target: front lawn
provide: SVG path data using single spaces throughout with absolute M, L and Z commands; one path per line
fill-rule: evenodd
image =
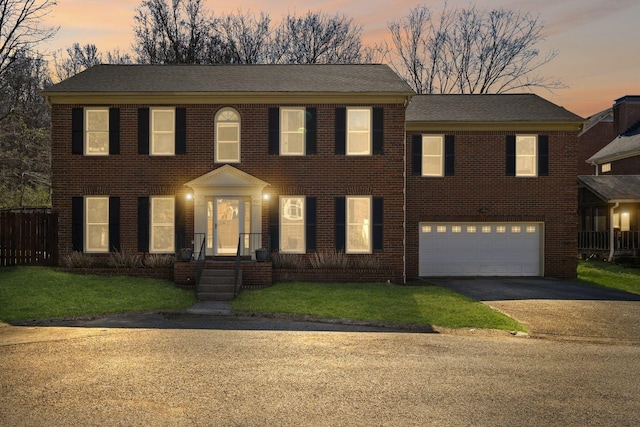
M 17 320 L 86 316 L 102 314 L 164 310 L 181 310 L 192 306 L 195 301 L 194 292 L 176 288 L 174 284 L 165 280 L 122 276 L 106 276 L 71 274 L 44 267 L 0 267 L 0 321 L 9 322 Z
M 578 279 L 583 282 L 617 289 L 636 294 L 640 294 L 640 268 L 632 268 L 597 260 L 590 260 L 588 261 L 580 261 L 578 268 Z
M 466 327 L 520 331 L 526 331 L 525 326 L 479 302 L 442 288 L 435 286 L 400 286 L 382 283 L 281 283 L 265 289 L 254 291 L 244 291 L 233 301 L 232 306 L 235 311 L 243 312 L 294 314 L 304 314 L 323 317 L 357 319 L 370 321 L 435 325 L 448 328 L 461 328 Z

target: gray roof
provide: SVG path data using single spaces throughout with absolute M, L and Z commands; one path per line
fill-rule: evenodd
M 578 180 L 595 194 L 603 200 L 607 202 L 640 201 L 640 175 L 601 175 L 597 176 L 579 176 Z
M 583 122 L 584 119 L 534 94 L 436 94 L 434 95 L 420 95 L 413 97 L 406 116 L 407 122 L 483 122 L 487 123 L 510 122 Z
M 386 65 L 372 64 L 314 65 L 98 65 L 90 68 L 45 90 L 42 94 L 99 92 L 112 93 L 156 93 L 177 92 L 182 93 L 215 92 L 238 93 L 263 92 L 280 93 L 286 92 L 329 93 L 399 93 L 409 95 L 414 93 L 404 81 Z
M 600 164 L 622 159 L 631 157 L 640 156 L 640 131 L 630 132 L 626 134 L 620 135 L 615 139 L 585 161 L 592 164 Z

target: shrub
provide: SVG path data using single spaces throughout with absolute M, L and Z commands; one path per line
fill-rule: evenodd
M 147 254 L 143 261 L 144 266 L 148 268 L 172 268 L 176 258 L 172 255 L 164 254 Z
M 128 252 L 123 248 L 122 249 L 115 251 L 110 252 L 109 261 L 109 266 L 117 268 L 133 268 L 142 267 L 142 256 L 137 254 L 132 254 Z
M 353 267 L 360 269 L 379 269 L 380 265 L 378 261 L 375 257 L 368 255 L 364 255 L 366 256 L 356 258 L 353 262 Z
M 92 255 L 77 251 L 74 251 L 63 257 L 63 266 L 71 268 L 90 268 L 96 265 L 96 259 Z
M 310 260 L 311 264 L 313 268 L 324 269 L 335 269 L 348 268 L 349 262 L 347 257 L 344 252 L 338 251 L 324 251 L 314 253 Z
M 274 268 L 285 269 L 303 269 L 307 267 L 304 257 L 298 254 L 283 253 L 279 252 L 275 252 L 271 254 L 271 258 Z

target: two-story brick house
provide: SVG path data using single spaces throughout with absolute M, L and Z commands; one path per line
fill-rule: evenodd
M 263 234 L 260 243 L 246 241 L 254 246 L 270 246 L 271 250 L 299 254 L 338 249 L 352 256 L 371 256 L 394 272 L 394 281 L 403 281 L 404 126 L 405 108 L 413 92 L 389 67 L 380 65 L 327 65 L 191 66 L 124 66 L 102 65 L 91 68 L 43 92 L 52 108 L 53 206 L 59 214 L 59 246 L 61 255 L 74 250 L 101 254 L 120 247 L 143 253 L 171 253 L 191 242 L 197 233 L 206 233 L 206 256 L 235 256 L 240 233 Z
M 252 232 L 241 247 L 269 246 L 271 250 L 307 257 L 318 251 L 343 250 L 349 258 L 370 257 L 389 270 L 397 284 L 419 275 L 522 275 L 575 276 L 576 209 L 575 158 L 577 135 L 582 119 L 534 95 L 454 96 L 417 96 L 387 65 L 118 66 L 101 64 L 60 83 L 43 92 L 52 109 L 53 207 L 59 214 L 59 253 L 78 251 L 100 254 L 119 248 L 146 253 L 173 253 L 205 234 L 205 255 L 219 259 L 236 254 L 239 236 Z M 461 270 L 434 257 L 436 252 L 452 254 L 460 247 L 458 230 L 473 242 L 467 256 L 454 258 Z M 506 264 L 498 258 L 513 251 L 504 248 L 519 248 Z M 496 254 L 488 261 L 480 256 L 483 252 Z M 427 230 L 446 240 L 432 240 Z

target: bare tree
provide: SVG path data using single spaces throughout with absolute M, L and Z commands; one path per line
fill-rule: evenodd
M 3 207 L 49 204 L 50 183 L 50 145 L 49 126 L 50 118 L 48 109 L 39 93 L 51 84 L 48 64 L 40 56 L 30 57 L 27 51 L 16 52 L 12 65 L 2 77 L 5 84 L 4 90 L 0 93 L 0 103 L 3 113 L 3 120 L 0 120 L 0 202 Z
M 134 50 L 138 56 L 137 61 L 141 63 L 188 63 L 192 64 L 207 62 L 212 50 L 210 29 L 214 26 L 213 19 L 204 8 L 201 0 L 169 0 L 143 0 L 140 6 L 136 10 L 137 14 L 134 18 L 137 24 L 134 29 L 135 39 Z
M 271 42 L 271 33 L 270 24 L 271 20 L 268 14 L 262 13 L 258 16 L 250 13 L 244 13 L 239 11 L 235 14 L 229 14 L 225 18 L 220 20 L 218 27 L 220 36 L 230 55 L 230 62 L 245 64 L 253 64 L 264 63 L 268 61 L 268 54 Z
M 410 10 L 407 16 L 388 25 L 393 47 L 385 49 L 386 59 L 417 93 L 499 93 L 522 89 L 542 88 L 551 89 L 566 87 L 560 82 L 550 80 L 537 74 L 540 68 L 558 55 L 555 50 L 543 55 L 536 46 L 543 40 L 543 23 L 529 13 L 502 9 L 483 11 L 474 6 L 464 9 L 445 9 L 437 16 L 426 6 L 422 5 Z
M 132 64 L 133 62 L 129 54 L 122 54 L 119 49 L 115 49 L 106 53 L 106 59 L 94 44 L 88 44 L 81 46 L 77 41 L 63 51 L 59 51 L 53 53 L 55 76 L 60 81 L 66 79 L 92 66 L 104 63 L 113 64 Z
M 310 64 L 315 63 L 356 63 L 362 61 L 361 26 L 354 24 L 352 19 L 338 14 L 332 16 L 322 13 L 309 11 L 305 16 L 287 15 L 276 30 L 272 49 L 271 62 L 280 63 Z

